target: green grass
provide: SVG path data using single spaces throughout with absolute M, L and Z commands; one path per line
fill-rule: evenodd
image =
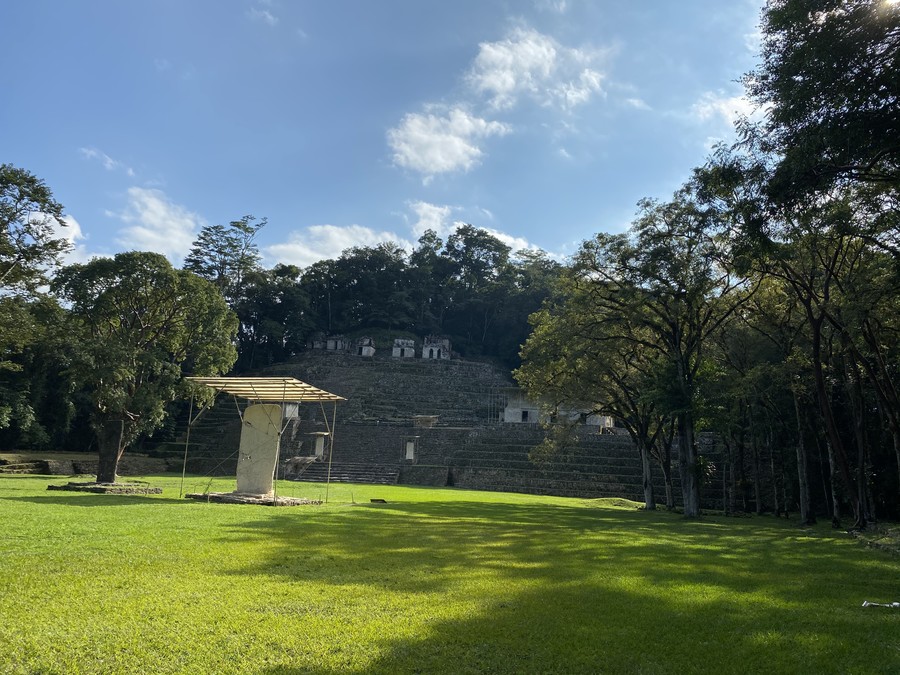
M 0 476 L 0 673 L 281 673 L 590 672 L 639 673 L 732 672 L 839 673 L 900 672 L 900 610 L 861 607 L 862 601 L 900 601 L 900 560 L 823 527 L 807 530 L 771 518 L 685 520 L 674 514 L 640 512 L 628 503 L 391 486 L 332 486 L 326 506 L 281 508 L 203 503 L 178 499 L 179 477 L 164 476 L 145 479 L 165 488 L 162 496 L 116 496 L 47 492 L 51 477 Z M 323 485 L 281 484 L 282 495 L 323 497 Z M 203 491 L 209 482 L 191 477 L 187 489 Z M 216 480 L 211 490 L 232 490 L 234 481 Z

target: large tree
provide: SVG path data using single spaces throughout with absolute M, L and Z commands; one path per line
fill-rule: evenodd
M 220 290 L 233 309 L 242 297 L 248 275 L 259 270 L 260 254 L 255 240 L 259 230 L 267 224 L 267 218 L 257 220 L 253 215 L 248 215 L 225 226 L 218 224 L 203 227 L 184 262 L 184 268 L 214 283 Z
M 3 163 L 0 167 L 0 430 L 15 421 L 20 430 L 27 430 L 35 420 L 29 392 L 30 382 L 22 370 L 26 360 L 25 351 L 43 336 L 43 326 L 37 306 L 49 303 L 45 298 L 41 298 L 40 287 L 47 282 L 47 275 L 59 262 L 60 257 L 71 244 L 57 233 L 57 228 L 63 226 L 63 208 L 43 181 L 28 171 Z
M 115 482 L 121 454 L 139 437 L 156 429 L 164 419 L 165 405 L 178 395 L 183 374 L 214 375 L 227 371 L 237 358 L 233 344 L 237 320 L 214 285 L 187 271 L 173 269 L 164 257 L 156 253 L 130 252 L 64 268 L 54 281 L 53 289 L 70 307 L 71 321 L 69 327 L 73 348 L 72 376 L 89 390 L 91 399 L 91 422 L 99 444 L 98 482 Z
M 794 199 L 807 193 L 827 189 L 836 182 L 861 181 L 891 185 L 895 191 L 900 187 L 900 56 L 900 4 L 883 0 L 769 0 L 764 10 L 761 27 L 763 35 L 762 60 L 759 66 L 744 78 L 749 97 L 767 111 L 765 123 L 748 131 L 767 153 L 778 155 L 779 161 L 771 187 L 776 197 Z
M 240 324 L 238 336 L 238 361 L 235 365 L 235 371 L 249 371 L 275 362 L 284 361 L 303 349 L 313 326 L 309 311 L 309 297 L 299 283 L 300 269 L 290 265 L 276 265 L 273 269 L 250 273 L 245 280 L 244 296 L 239 302 L 236 309 Z
M 642 478 L 645 509 L 652 510 L 657 508 L 651 468 L 651 457 L 659 462 L 666 480 L 667 507 L 674 508 L 671 480 L 665 445 L 668 423 L 658 411 L 653 394 L 659 357 L 657 350 L 647 347 L 639 341 L 622 338 L 614 317 L 607 316 L 605 303 L 596 304 L 590 287 L 576 273 L 561 281 L 562 290 L 559 302 L 549 303 L 530 318 L 535 329 L 522 348 L 522 365 L 513 374 L 530 396 L 543 402 L 552 409 L 589 410 L 593 413 L 613 416 L 625 427 L 635 444 L 642 462 Z
M 659 399 L 660 410 L 674 416 L 677 422 L 679 444 L 679 465 L 685 516 L 699 516 L 700 465 L 696 445 L 696 427 L 698 415 L 698 380 L 711 337 L 751 294 L 743 292 L 748 280 L 733 270 L 729 242 L 719 234 L 721 225 L 713 212 L 695 198 L 691 187 L 685 187 L 670 202 L 660 203 L 648 200 L 641 203 L 641 212 L 627 235 L 599 235 L 583 244 L 575 259 L 575 271 L 591 294 L 594 305 L 602 311 L 608 334 L 624 341 L 643 345 L 657 352 L 665 364 L 668 389 Z
M 0 169 L 0 290 L 5 295 L 18 292 L 33 292 L 46 281 L 46 272 L 59 263 L 59 258 L 70 246 L 68 240 L 57 235 L 56 227 L 65 226 L 62 205 L 55 200 L 51 191 L 42 180 L 27 171 L 8 164 L 1 164 Z

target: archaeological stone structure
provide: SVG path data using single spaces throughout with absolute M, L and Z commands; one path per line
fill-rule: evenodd
M 370 337 L 361 337 L 356 340 L 354 352 L 356 356 L 373 357 L 376 351 L 375 346 L 375 341 Z
M 415 358 L 415 341 L 411 339 L 396 338 L 394 342 L 392 350 L 392 357 L 397 358 Z
M 279 467 L 293 458 L 304 468 L 294 478 L 325 482 L 330 461 L 331 481 L 414 484 L 585 497 L 620 497 L 641 500 L 642 494 L 640 458 L 630 438 L 619 429 L 609 428 L 610 420 L 574 415 L 579 423 L 569 446 L 553 457 L 535 451 L 549 433 L 543 424 L 522 421 L 522 410 L 539 410 L 518 394 L 510 374 L 484 362 L 441 358 L 394 358 L 392 350 L 382 349 L 366 360 L 346 352 L 310 350 L 287 363 L 271 366 L 258 373 L 268 377 L 295 377 L 348 399 L 339 406 L 336 435 L 332 438 L 312 407 L 283 422 Z M 203 474 L 214 471 L 221 475 L 234 474 L 237 457 L 232 455 L 240 440 L 240 421 L 233 403 L 224 401 L 207 412 L 192 431 L 191 442 L 195 448 L 188 463 L 188 472 Z M 705 507 L 721 506 L 721 477 L 716 473 L 703 489 Z M 665 498 L 661 472 L 654 466 L 654 478 L 659 500 Z M 717 449 L 709 445 L 700 451 L 715 465 Z M 173 445 L 173 455 L 181 451 L 177 440 Z M 327 456 L 333 442 L 333 456 Z
M 427 336 L 423 342 L 421 354 L 421 359 L 447 360 L 451 360 L 451 351 L 449 339 L 436 336 Z

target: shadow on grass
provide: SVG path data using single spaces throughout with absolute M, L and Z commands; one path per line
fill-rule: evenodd
M 119 506 L 141 504 L 190 504 L 190 500 L 161 496 L 154 497 L 139 495 L 127 495 L 84 493 L 74 492 L 62 495 L 58 492 L 52 495 L 20 497 L 0 497 L 0 500 L 18 502 L 38 504 L 50 504 L 80 507 Z
M 895 595 L 900 564 L 841 543 L 825 531 L 802 531 L 772 521 L 686 521 L 672 514 L 556 505 L 428 501 L 351 507 L 302 518 L 283 512 L 233 527 L 225 537 L 232 542 L 261 537 L 277 547 L 266 561 L 232 570 L 234 574 L 281 575 L 291 581 L 364 587 L 402 599 L 404 594 L 431 594 L 437 604 L 449 597 L 471 604 L 466 616 L 429 625 L 421 635 L 392 637 L 389 625 L 380 637 L 380 656 L 359 672 L 649 672 L 717 669 L 724 671 L 841 672 L 869 662 L 900 665 L 900 615 L 878 614 L 858 607 L 864 598 Z M 472 591 L 472 579 L 485 583 L 488 590 Z M 274 668 L 271 673 L 313 671 Z
M 549 573 L 558 581 L 576 580 L 605 567 L 641 578 L 650 589 L 691 583 L 735 593 L 761 592 L 785 600 L 795 600 L 799 585 L 815 584 L 832 579 L 856 579 L 872 567 L 872 558 L 836 549 L 834 537 L 798 533 L 768 524 L 732 527 L 728 524 L 687 522 L 641 512 L 593 510 L 560 506 L 447 503 L 430 503 L 388 507 L 358 507 L 311 521 L 280 514 L 234 528 L 228 537 L 234 541 L 256 536 L 279 543 L 285 550 L 270 561 L 239 573 L 277 573 L 304 579 L 324 572 L 323 580 L 335 583 L 381 583 L 379 574 L 366 574 L 379 560 L 390 560 L 390 586 L 413 592 L 433 590 L 472 570 L 496 568 L 521 579 L 542 579 Z M 384 511 L 393 512 L 394 519 L 385 520 Z M 784 577 L 795 579 L 791 585 L 782 584 Z M 424 570 L 436 573 L 424 576 L 417 573 Z

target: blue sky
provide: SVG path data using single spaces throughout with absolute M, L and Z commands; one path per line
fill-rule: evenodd
M 3 3 L 4 64 L 0 71 L 4 102 L 0 110 L 0 161 L 26 168 L 45 180 L 69 213 L 74 260 L 131 249 L 160 251 L 179 264 L 202 225 L 232 221 L 248 214 L 270 219 L 258 240 L 267 265 L 283 262 L 304 266 L 354 245 L 370 245 L 389 239 L 411 247 L 426 227 L 445 235 L 461 222 L 492 230 L 514 248 L 538 247 L 563 257 L 596 232 L 624 230 L 642 197 L 667 198 L 702 161 L 715 141 L 732 138 L 735 112 L 750 112 L 737 79 L 756 64 L 760 0 L 504 0 L 308 0 L 155 0 L 151 2 L 31 0 Z

